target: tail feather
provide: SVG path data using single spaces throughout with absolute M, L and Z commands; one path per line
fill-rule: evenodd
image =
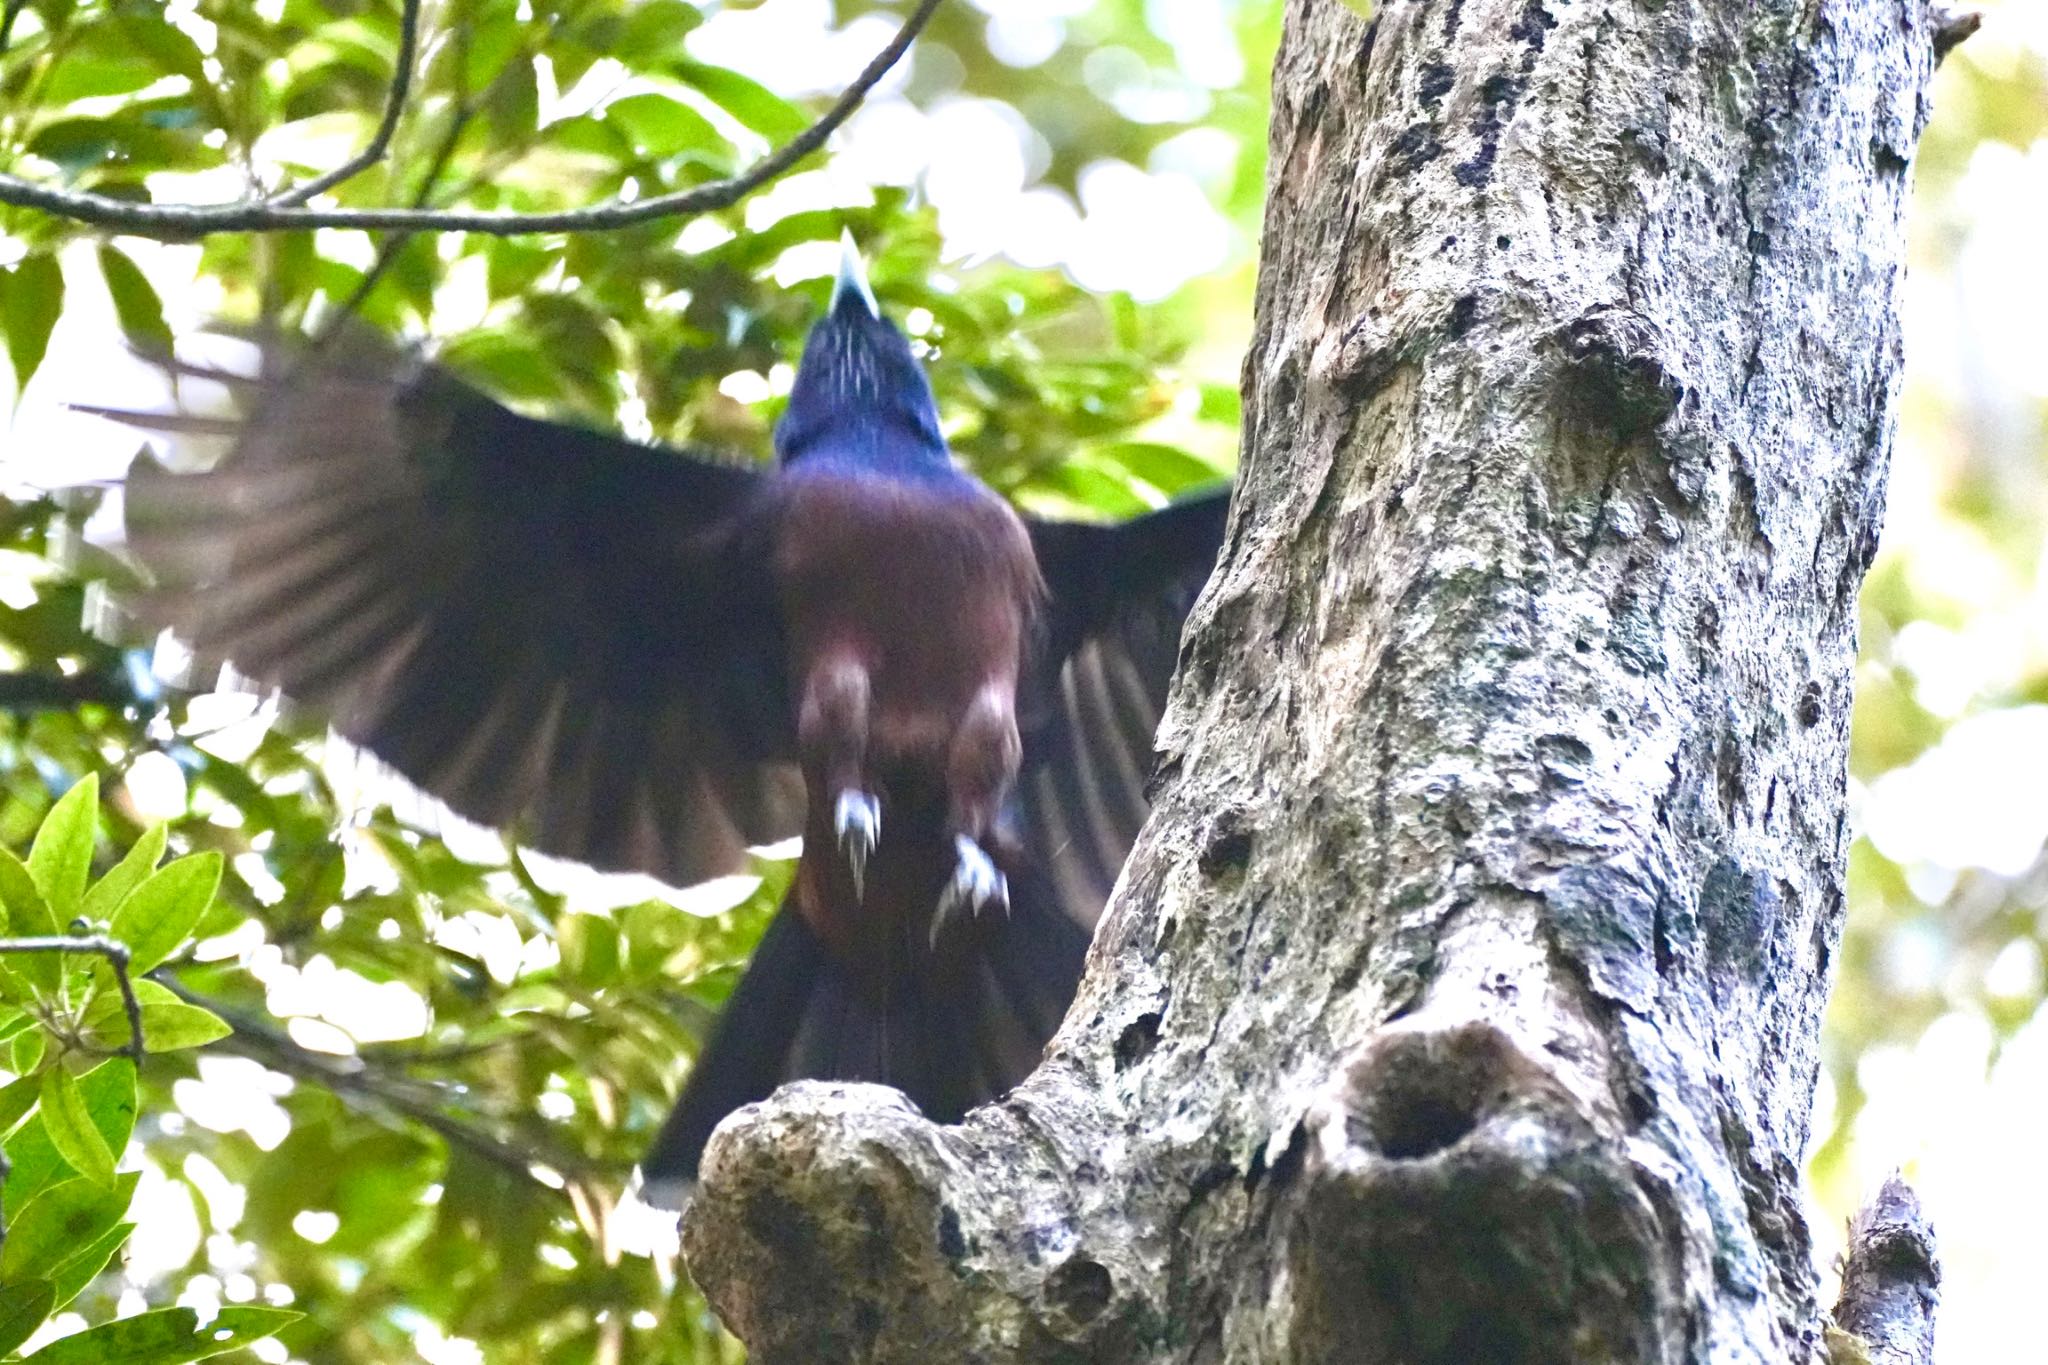
M 691 1072 L 686 1087 L 641 1164 L 646 1200 L 675 1208 L 696 1179 L 699 1158 L 713 1128 L 734 1109 L 763 1098 L 783 1079 L 792 1043 L 816 995 L 819 974 L 826 965 L 825 951 L 792 905 L 785 903 L 771 922 Z
M 797 1079 L 868 1081 L 895 1086 L 935 1122 L 957 1123 L 971 1107 L 1000 1098 L 1034 1068 L 1072 998 L 1090 936 L 1063 913 L 1036 877 L 1012 873 L 1010 914 L 989 913 L 976 923 L 977 932 L 918 955 L 894 972 L 855 971 L 832 955 L 789 903 L 777 914 L 642 1166 L 644 1196 L 651 1202 L 678 1207 L 695 1180 L 704 1147 L 717 1124 L 736 1108 L 766 1098 L 778 1084 Z

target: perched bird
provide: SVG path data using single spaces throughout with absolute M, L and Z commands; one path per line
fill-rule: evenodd
M 859 1079 L 893 1084 L 940 1122 L 1003 1093 L 1031 1070 L 1071 999 L 1095 920 L 1145 812 L 1151 743 L 1187 607 L 1214 564 L 1226 501 L 1214 492 L 1113 527 L 1026 519 L 951 459 L 927 379 L 903 335 L 883 316 L 850 244 L 827 313 L 812 328 L 777 437 L 775 467 L 743 466 L 516 414 L 435 366 L 364 335 L 345 335 L 276 375 L 249 380 L 196 369 L 240 392 L 243 412 L 227 419 L 88 410 L 146 428 L 227 436 L 227 454 L 197 473 L 138 456 L 124 491 L 129 545 L 153 580 L 135 610 L 196 650 L 325 713 L 334 727 L 467 818 L 513 830 L 531 846 L 608 870 L 640 870 L 680 886 L 739 869 L 750 846 L 803 835 L 796 880 L 642 1167 L 650 1191 L 688 1184 L 715 1123 L 790 1078 Z

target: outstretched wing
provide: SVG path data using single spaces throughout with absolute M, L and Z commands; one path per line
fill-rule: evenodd
M 762 474 L 514 413 L 446 373 L 375 338 L 353 332 L 304 358 L 287 374 L 251 380 L 171 366 L 228 383 L 243 410 L 229 420 L 91 410 L 143 428 L 228 435 L 228 452 L 206 471 L 177 473 L 148 454 L 137 458 L 124 494 L 129 544 L 155 583 L 135 605 L 145 621 L 326 715 L 337 729 L 467 818 L 517 830 L 532 846 L 605 869 L 645 871 L 679 885 L 738 868 L 746 847 L 799 831 L 804 790 L 790 755 L 781 635 L 769 571 L 773 483 Z
M 1048 592 L 1042 648 L 1020 692 L 1019 711 L 1024 753 L 1017 788 L 1015 833 L 1054 889 L 1066 915 L 1092 929 L 1150 806 L 1145 789 L 1153 767 L 1153 745 L 1187 612 L 1213 569 L 1223 537 L 1229 492 L 1223 490 L 1196 497 L 1118 525 L 1028 521 L 1029 530 Z

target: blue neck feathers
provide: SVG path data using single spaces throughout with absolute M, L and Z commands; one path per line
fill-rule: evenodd
M 857 270 L 857 260 L 843 272 L 828 312 L 810 331 L 786 411 L 776 430 L 776 448 L 785 466 L 810 461 L 869 471 L 886 477 L 921 479 L 957 476 L 940 429 L 931 387 L 906 338 L 880 312 L 863 278 L 849 272 Z

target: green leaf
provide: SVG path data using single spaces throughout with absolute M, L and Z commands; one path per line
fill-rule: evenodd
M 4 329 L 7 348 L 17 394 L 25 388 L 45 357 L 51 335 L 61 313 L 64 288 L 61 271 L 54 254 L 40 253 L 30 255 L 0 277 L 0 329 Z
M 18 936 L 41 937 L 59 935 L 58 925 L 30 869 L 9 851 L 0 848 L 0 902 L 5 904 L 8 931 Z M 63 954 L 54 952 L 27 952 L 14 955 L 12 965 L 17 974 L 39 993 L 54 992 L 62 981 Z
M 27 1077 L 38 1068 L 47 1046 L 47 1035 L 40 1030 L 19 1034 L 11 1041 L 9 1054 L 11 1069 L 21 1076 Z
M 136 1224 L 128 1222 L 119 1222 L 83 1250 L 65 1260 L 55 1273 L 53 1279 L 55 1294 L 52 1311 L 64 1307 L 101 1273 L 133 1232 Z
M 681 49 L 684 37 L 703 23 L 703 16 L 697 6 L 681 0 L 648 0 L 630 11 L 612 54 L 631 65 L 652 65 Z
M 106 1061 L 77 1081 L 94 1125 L 112 1151 L 123 1152 L 133 1131 L 136 1109 L 135 1068 L 126 1057 Z M 20 1205 L 57 1180 L 68 1177 L 69 1167 L 53 1145 L 43 1114 L 37 1113 L 6 1142 L 5 1155 L 12 1168 L 3 1187 L 10 1207 Z
M 746 127 L 777 144 L 790 140 L 808 127 L 810 120 L 801 110 L 746 76 L 729 69 L 681 60 L 668 67 L 677 77 L 701 92 Z
M 127 339 L 147 354 L 168 354 L 172 343 L 172 334 L 164 318 L 162 302 L 154 287 L 141 270 L 128 256 L 110 244 L 102 244 L 98 252 L 102 273 L 115 307 L 118 322 Z
M 0 1286 L 0 1354 L 12 1352 L 38 1328 L 55 1306 L 55 1289 L 48 1280 L 37 1279 Z
M 1207 462 L 1177 447 L 1155 442 L 1130 441 L 1106 445 L 1097 452 L 1104 463 L 1119 465 L 1136 477 L 1169 495 L 1194 487 L 1217 483 L 1224 477 L 1222 472 Z
M 210 84 L 202 52 L 194 40 L 177 27 L 161 18 L 139 14 L 121 14 L 118 20 L 122 34 L 138 51 L 153 60 L 162 72 L 186 77 L 196 87 Z
M 209 851 L 177 859 L 150 876 L 127 896 L 111 920 L 111 934 L 129 947 L 131 975 L 139 975 L 153 969 L 184 944 L 215 895 L 221 877 L 222 861 L 220 853 Z
M 34 1001 L 34 993 L 25 982 L 0 958 L 0 999 L 18 1008 L 24 1008 Z M 0 921 L 5 919 L 4 914 L 0 914 Z
M 41 1365 L 174 1365 L 209 1358 L 266 1338 L 303 1316 L 294 1311 L 248 1306 L 226 1307 L 203 1328 L 194 1310 L 181 1307 L 157 1310 L 90 1329 L 51 1343 L 27 1358 Z
M 100 1185 L 111 1185 L 114 1179 L 116 1156 L 94 1123 L 76 1081 L 61 1064 L 53 1066 L 44 1073 L 40 1098 L 42 1116 L 52 1143 L 63 1158 L 75 1170 Z
M 98 808 L 98 775 L 90 772 L 64 794 L 45 817 L 33 843 L 28 860 L 29 870 L 55 925 L 67 924 L 77 913 L 89 873 L 96 832 Z
M 11 1133 L 34 1108 L 40 1093 L 40 1080 L 32 1075 L 21 1075 L 0 1089 L 0 1133 Z
M 657 158 L 667 158 L 687 151 L 724 152 L 730 146 L 708 119 L 691 106 L 661 93 L 645 92 L 617 99 L 604 107 L 603 118 L 621 128 L 639 151 Z
M 54 1184 L 27 1202 L 9 1226 L 4 1252 L 0 1252 L 0 1280 L 10 1284 L 32 1278 L 54 1278 L 57 1270 L 107 1234 L 127 1213 L 140 1172 L 131 1172 L 104 1187 L 81 1177 Z
M 157 1053 L 204 1045 L 231 1034 L 231 1026 L 210 1011 L 183 1001 L 163 985 L 146 979 L 133 982 L 141 1015 L 146 1052 Z M 116 986 L 103 987 L 86 1010 L 81 1027 L 86 1039 L 91 1045 L 110 1050 L 125 1048 L 130 1038 L 125 1006 Z
M 603 986 L 617 983 L 621 965 L 621 946 L 617 925 L 608 918 L 578 912 L 565 917 L 559 926 L 558 937 L 564 968 L 570 976 L 589 986 Z
M 129 894 L 154 870 L 164 851 L 167 840 L 167 826 L 161 822 L 147 829 L 123 858 L 86 892 L 79 913 L 90 921 L 100 922 L 110 921 Z
M 532 61 L 515 59 L 490 83 L 482 103 L 483 121 L 491 132 L 494 145 L 501 147 L 520 145 L 530 140 L 538 127 L 539 99 L 536 67 Z

